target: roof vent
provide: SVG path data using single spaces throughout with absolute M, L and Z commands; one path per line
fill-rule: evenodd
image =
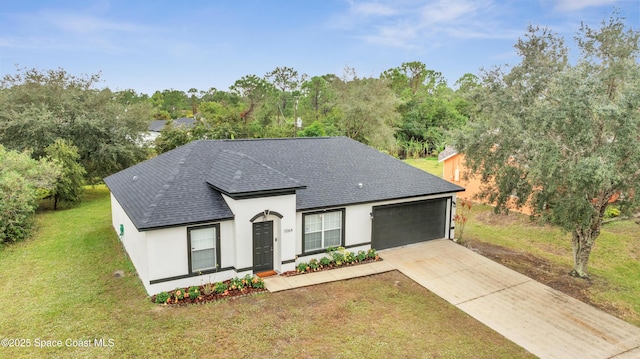
M 138 180 L 138 176 L 133 176 L 132 181 L 135 182 Z
M 363 183 L 359 182 L 361 183 L 358 183 L 358 188 L 361 188 L 359 189 L 363 188 Z

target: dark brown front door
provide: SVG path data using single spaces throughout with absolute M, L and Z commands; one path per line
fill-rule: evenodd
M 267 271 L 273 269 L 273 221 L 261 222 L 253 223 L 253 273 Z

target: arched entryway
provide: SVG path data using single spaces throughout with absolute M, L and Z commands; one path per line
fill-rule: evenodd
M 252 237 L 253 243 L 252 247 L 253 267 L 253 272 L 256 273 L 272 271 L 275 269 L 274 264 L 279 257 L 278 255 L 279 251 L 278 235 L 280 227 L 280 220 L 283 216 L 277 212 L 266 210 L 257 214 L 251 219 L 252 225 Z

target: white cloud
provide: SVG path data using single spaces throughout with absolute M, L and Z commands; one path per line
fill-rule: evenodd
M 460 20 L 471 17 L 476 14 L 477 11 L 488 5 L 487 2 L 473 1 L 454 1 L 440 0 L 421 9 L 422 20 L 432 23 L 445 23 Z
M 21 24 L 22 32 L 16 32 L 9 37 L 5 37 L 0 43 L 0 47 L 7 47 L 31 49 L 55 49 L 67 51 L 116 53 L 124 51 L 126 42 L 154 32 L 151 27 L 121 20 L 115 21 L 107 18 L 76 12 L 45 11 L 33 13 L 10 14 L 6 16 L 12 21 Z
M 42 19 L 57 28 L 74 33 L 82 34 L 92 32 L 119 32 L 136 33 L 150 31 L 148 27 L 126 22 L 118 21 L 113 21 L 94 16 L 76 13 L 56 13 L 51 12 L 43 14 Z
M 456 27 L 451 26 L 446 29 L 447 34 L 454 38 L 465 39 L 515 39 L 523 34 L 523 30 L 519 29 L 505 29 L 498 31 L 493 31 L 489 28 L 460 26 Z
M 368 42 L 392 47 L 404 47 L 406 48 L 414 46 L 410 43 L 417 37 L 417 29 L 413 24 L 401 23 L 390 25 L 377 27 L 373 33 L 361 37 Z
M 352 3 L 352 12 L 355 14 L 367 16 L 389 16 L 397 14 L 397 10 L 392 7 L 388 6 L 378 3 Z
M 354 32 L 353 36 L 364 40 L 369 43 L 401 48 L 409 48 L 422 46 L 426 43 L 434 44 L 436 40 L 440 42 L 446 38 L 467 39 L 490 38 L 498 39 L 509 38 L 515 38 L 521 33 L 523 29 L 513 29 L 501 28 L 502 20 L 500 16 L 501 12 L 492 0 L 440 0 L 427 2 L 414 0 L 391 1 L 393 0 L 367 1 L 350 0 L 347 12 L 334 19 L 333 26 Z
M 557 2 L 556 7 L 555 5 L 556 10 L 561 11 L 573 11 L 580 10 L 585 8 L 592 7 L 608 6 L 615 3 L 618 0 L 556 0 Z

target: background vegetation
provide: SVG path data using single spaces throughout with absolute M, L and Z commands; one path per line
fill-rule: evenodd
M 464 95 L 477 86 L 477 78 L 469 73 L 456 82 L 457 90 L 452 89 L 439 72 L 428 69 L 425 64 L 415 61 L 401 64 L 399 67 L 387 70 L 378 78 L 361 78 L 353 68 L 346 68 L 341 77 L 331 74 L 310 77 L 287 67 L 279 67 L 261 77 L 256 75 L 247 75 L 238 80 L 226 91 L 211 88 L 206 91 L 191 89 L 186 93 L 175 90 L 156 91 L 150 98 L 128 90 L 122 98 L 134 102 L 147 102 L 152 105 L 154 118 L 168 120 L 183 117 L 194 117 L 197 121 L 194 129 L 167 128 L 156 148 L 162 152 L 196 139 L 283 137 L 347 136 L 401 158 L 425 156 L 444 149 L 447 131 L 465 125 L 471 106 Z M 296 126 L 299 118 L 301 126 Z

